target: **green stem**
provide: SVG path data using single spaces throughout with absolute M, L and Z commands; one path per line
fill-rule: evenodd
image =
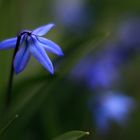
M 6 106 L 9 107 L 11 103 L 12 94 L 12 90 L 14 75 L 14 68 L 13 63 L 14 65 L 14 59 L 17 52 L 19 48 L 21 37 L 21 36 L 20 34 L 17 38 L 16 46 L 13 54 L 11 67 L 9 79 L 7 90 L 6 102 Z
M 7 121 L 7 124 L 3 126 L 0 130 L 0 136 L 5 133 L 5 132 L 13 123 L 19 116 L 17 113 L 14 117 L 13 119 L 12 117 L 11 121 L 10 119 L 8 123 Z

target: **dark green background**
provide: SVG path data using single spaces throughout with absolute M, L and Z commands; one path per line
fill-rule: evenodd
M 78 33 L 70 32 L 58 21 L 57 21 L 52 12 L 52 5 L 57 1 L 45 0 L 0 0 L 0 40 L 16 36 L 19 31 L 23 29 L 34 29 L 50 22 L 55 22 L 56 28 L 49 32 L 46 36 L 48 38 L 59 44 L 63 50 L 65 55 L 60 58 L 55 56 L 50 56 L 53 61 L 56 71 L 54 76 L 50 76 L 48 72 L 43 69 L 34 59 L 31 59 L 29 64 L 23 72 L 15 76 L 14 82 L 13 97 L 12 103 L 10 109 L 5 111 L 4 107 L 5 105 L 5 97 L 13 50 L 4 50 L 0 51 L 0 126 L 2 127 L 6 125 L 9 121 L 14 119 L 16 114 L 19 114 L 18 119 L 14 120 L 5 132 L 0 136 L 2 140 L 38 140 L 51 139 L 58 135 L 70 130 L 83 130 L 88 131 L 91 133 L 89 137 L 84 139 L 100 140 L 101 139 L 126 140 L 139 139 L 140 135 L 140 114 L 139 110 L 140 92 L 140 57 L 136 56 L 129 64 L 123 67 L 122 72 L 124 83 L 120 88 L 134 98 L 137 103 L 137 107 L 133 114 L 127 127 L 122 128 L 114 124 L 109 134 L 103 137 L 97 134 L 95 127 L 93 124 L 91 114 L 88 109 L 87 102 L 90 97 L 90 91 L 83 87 L 78 86 L 68 78 L 69 73 L 73 67 L 81 58 L 92 50 L 96 51 L 101 48 L 105 41 L 111 39 L 115 39 L 115 33 L 117 30 L 117 24 L 128 15 L 140 16 L 140 0 L 87 0 L 87 4 L 90 12 L 90 26 L 89 28 Z

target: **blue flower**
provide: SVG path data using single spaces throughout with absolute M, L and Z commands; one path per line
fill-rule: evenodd
M 78 81 L 82 82 L 90 88 L 92 89 L 99 88 L 108 88 L 110 87 L 118 81 L 120 77 L 119 76 L 118 65 L 116 65 L 116 57 L 115 59 L 113 54 L 112 56 L 112 52 L 107 52 L 110 50 L 103 50 L 102 52 L 98 52 L 98 53 L 94 55 L 94 58 L 92 55 L 88 55 L 83 58 L 74 68 L 71 73 L 72 76 Z M 83 66 L 84 64 L 84 68 Z M 113 53 L 114 55 L 114 52 Z
M 75 66 L 72 70 L 71 73 L 72 77 L 75 77 L 72 79 L 74 79 L 79 82 L 79 81 L 83 83 L 85 85 L 92 89 L 110 88 L 115 85 L 116 85 L 120 84 L 121 74 L 121 67 L 124 67 L 125 64 L 129 63 L 129 60 L 135 56 L 138 52 L 136 48 L 131 48 L 121 42 L 107 41 L 109 42 L 106 42 L 101 50 L 97 51 L 93 56 L 92 52 L 83 57 Z
M 85 0 L 57 0 L 54 4 L 53 12 L 54 16 L 58 22 L 59 21 L 62 25 L 63 24 L 64 27 L 70 31 L 77 33 L 77 31 L 84 31 L 84 29 L 88 29 L 87 28 L 90 24 L 88 23 L 91 23 L 89 15 L 89 11 L 87 7 L 89 5 L 87 5 Z
M 121 23 L 119 28 L 118 31 L 118 35 L 121 41 L 123 42 L 130 47 L 135 47 L 139 48 L 140 44 L 140 18 L 138 17 L 132 17 L 127 19 Z
M 54 28 L 54 24 L 50 23 L 50 24 L 45 25 L 38 28 L 32 31 L 28 30 L 25 30 L 23 31 L 16 37 L 5 40 L 0 43 L 0 49 L 8 49 L 15 48 L 19 37 L 21 38 L 19 41 L 19 49 L 15 56 L 13 66 L 14 64 L 14 69 L 16 73 L 23 71 L 27 64 L 31 55 L 46 69 L 52 74 L 54 73 L 54 71 L 53 66 L 51 61 L 46 53 L 46 51 L 58 55 L 63 55 L 63 53 L 60 47 L 56 44 L 50 40 L 47 39 L 43 37 L 53 26 Z
M 123 93 L 118 92 L 110 91 L 108 92 L 103 94 L 95 97 L 95 99 L 93 98 L 94 99 L 90 101 L 90 107 L 92 114 L 93 112 L 93 117 L 95 120 L 96 126 L 98 130 L 99 131 L 104 133 L 105 132 L 109 129 L 110 123 L 113 121 L 119 124 L 120 125 L 125 124 L 127 122 L 130 112 L 134 109 L 135 105 L 135 103 L 133 99 L 132 98 L 122 94 Z

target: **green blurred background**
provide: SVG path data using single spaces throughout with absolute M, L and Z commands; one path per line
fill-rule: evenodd
M 5 132 L 0 136 L 2 140 L 49 140 L 67 131 L 74 130 L 82 130 L 90 132 L 90 136 L 84 139 L 102 140 L 103 139 L 124 140 L 139 139 L 140 135 L 139 131 L 140 129 L 140 115 L 139 108 L 140 94 L 139 96 L 140 88 L 139 83 L 140 75 L 140 58 L 138 54 L 126 65 L 124 65 L 121 71 L 123 84 L 118 87 L 111 87 L 118 90 L 122 90 L 135 99 L 137 103 L 135 111 L 131 114 L 131 118 L 126 127 L 121 127 L 115 124 L 113 124 L 109 132 L 105 135 L 99 134 L 96 132 L 96 128 L 93 122 L 92 116 L 87 104 L 91 96 L 91 91 L 86 87 L 78 85 L 71 79 L 70 73 L 73 68 L 79 61 L 84 56 L 92 52 L 93 56 L 98 50 L 102 49 L 104 43 L 108 40 L 113 40 L 117 39 L 116 34 L 119 24 L 130 16 L 135 16 L 140 17 L 140 0 L 134 0 L 81 0 L 80 4 L 84 5 L 85 11 L 84 18 L 80 19 L 77 23 L 74 17 L 74 22 L 70 22 L 71 18 L 69 12 L 65 23 L 65 17 L 61 17 L 62 13 L 65 13 L 67 8 L 71 0 L 67 0 L 68 4 L 65 0 L 0 0 L 0 41 L 17 35 L 17 33 L 23 29 L 34 29 L 42 25 L 52 22 L 56 23 L 56 28 L 49 32 L 46 36 L 48 38 L 59 44 L 64 52 L 64 56 L 60 58 L 56 56 L 50 55 L 54 65 L 55 71 L 55 75 L 52 76 L 46 71 L 32 58 L 26 69 L 20 74 L 15 76 L 14 79 L 12 102 L 10 109 L 5 111 L 5 98 L 10 69 L 13 50 L 4 50 L 0 51 L 0 126 L 2 127 L 15 118 L 17 113 L 19 117 L 13 121 Z M 62 10 L 60 14 L 58 10 Z

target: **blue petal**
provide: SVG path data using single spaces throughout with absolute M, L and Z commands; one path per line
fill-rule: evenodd
M 55 43 L 50 40 L 47 39 L 42 37 L 38 37 L 38 39 L 41 43 L 40 42 L 40 46 L 44 47 L 47 51 L 55 54 L 60 56 L 64 55 L 60 47 Z
M 45 25 L 38 28 L 34 30 L 33 30 L 32 34 L 39 35 L 37 36 L 42 36 L 46 34 L 51 28 L 55 26 L 53 23 L 51 23 L 46 25 Z
M 1 42 L 0 43 L 0 49 L 8 49 L 15 48 L 17 40 L 17 37 L 13 38 L 7 39 Z
M 22 47 L 17 53 L 14 60 L 14 67 L 16 74 L 17 74 L 22 71 L 23 71 L 27 64 L 29 60 L 30 56 L 29 46 L 28 45 L 24 43 Z
M 53 66 L 51 61 L 47 55 L 45 49 L 39 46 L 38 42 L 36 41 L 38 40 L 34 40 L 34 43 L 30 44 L 30 51 L 32 54 L 36 59 L 39 63 L 43 65 L 45 69 L 47 69 L 52 75 L 54 72 Z
M 93 114 L 93 117 L 95 115 L 95 119 L 97 128 L 99 132 L 104 133 L 108 131 L 106 130 L 108 130 L 110 125 L 109 122 L 109 118 L 107 114 L 104 110 L 101 111 L 101 109 L 97 109 L 100 111 L 102 112 L 98 112 L 96 113 L 98 114 Z
M 21 36 L 20 45 L 22 45 L 25 41 L 26 43 L 26 38 L 29 36 L 26 34 L 25 34 Z

